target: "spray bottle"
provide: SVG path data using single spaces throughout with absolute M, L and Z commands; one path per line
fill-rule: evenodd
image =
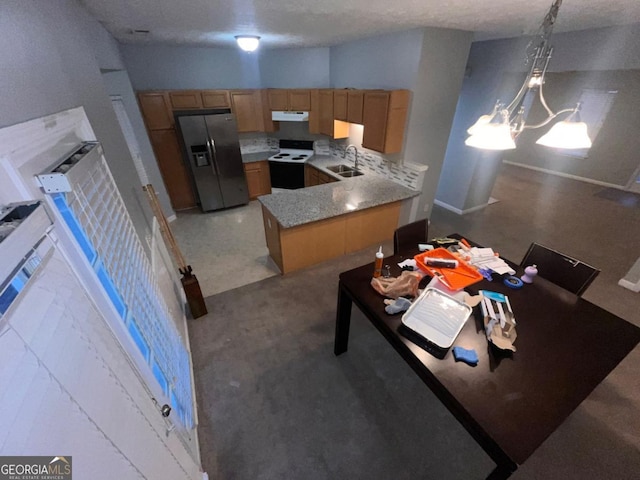
M 382 246 L 380 246 L 378 252 L 376 252 L 375 257 L 375 264 L 373 276 L 374 277 L 376 278 L 381 276 L 384 256 L 382 252 Z

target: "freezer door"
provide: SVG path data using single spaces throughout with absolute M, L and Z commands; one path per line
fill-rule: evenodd
M 214 166 L 217 170 L 220 187 L 225 207 L 247 204 L 249 200 L 248 189 L 242 161 L 235 117 L 231 114 L 224 114 L 220 115 L 206 115 L 205 119 L 210 138 L 210 146 L 213 153 Z
M 223 196 L 219 185 L 217 169 L 215 169 L 204 115 L 189 115 L 177 117 L 182 135 L 185 151 L 193 176 L 200 204 L 203 211 L 215 210 L 224 208 Z

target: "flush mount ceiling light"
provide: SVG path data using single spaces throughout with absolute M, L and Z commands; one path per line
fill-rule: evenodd
M 580 102 L 573 108 L 564 109 L 554 113 L 547 104 L 543 94 L 544 77 L 554 48 L 548 44 L 562 0 L 555 0 L 539 28 L 536 40 L 532 40 L 527 48 L 526 60 L 531 66 L 523 84 L 513 100 L 507 106 L 498 100 L 490 114 L 483 115 L 466 131 L 470 136 L 466 139 L 465 144 L 472 147 L 493 150 L 507 150 L 516 148 L 515 140 L 523 130 L 544 127 L 561 114 L 571 113 L 565 120 L 557 123 L 542 137 L 536 143 L 554 148 L 575 149 L 591 147 L 591 141 L 588 136 L 586 123 L 579 121 Z M 535 125 L 526 125 L 524 99 L 531 92 L 534 96 L 537 92 L 541 104 L 547 112 L 547 118 Z M 537 39 L 537 46 L 532 47 Z
M 258 48 L 260 37 L 258 36 L 238 35 L 240 36 L 234 36 L 237 42 L 239 47 L 243 50 L 249 52 L 253 52 Z

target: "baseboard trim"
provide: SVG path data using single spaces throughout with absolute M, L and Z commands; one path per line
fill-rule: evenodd
M 566 173 L 556 171 L 544 168 L 532 166 L 506 160 L 503 160 L 503 163 L 514 166 L 549 174 L 561 177 L 593 184 L 605 187 L 618 189 L 623 191 L 627 191 L 625 187 L 620 185 L 610 183 L 601 181 Z
M 619 280 L 618 285 L 637 293 L 640 292 L 640 282 L 638 283 L 633 283 L 630 281 L 624 279 L 620 279 L 622 280 Z
M 468 209 L 462 210 L 455 207 L 439 200 L 435 199 L 434 204 L 453 212 L 459 215 L 463 215 L 477 211 L 481 210 L 487 207 L 490 203 L 479 205 Z M 491 202 L 492 204 L 496 202 Z

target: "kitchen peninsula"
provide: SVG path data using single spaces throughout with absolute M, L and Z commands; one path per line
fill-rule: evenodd
M 312 160 L 311 165 L 341 180 L 336 182 L 260 196 L 258 199 L 262 205 L 266 241 L 271 256 L 283 274 L 370 246 L 377 246 L 382 242 L 391 239 L 398 224 L 402 203 L 420 194 L 418 192 L 371 173 L 351 178 L 342 178 L 326 169 L 330 163 L 337 163 L 335 158 L 331 160 Z

